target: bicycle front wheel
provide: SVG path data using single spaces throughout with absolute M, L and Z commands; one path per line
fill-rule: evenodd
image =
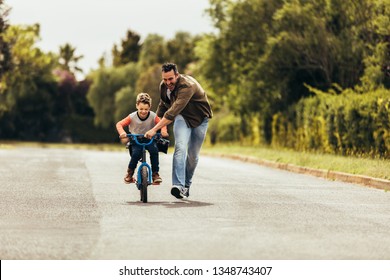
M 142 202 L 147 203 L 147 197 L 148 179 L 148 168 L 145 166 L 143 166 L 141 170 L 141 189 L 140 187 L 141 200 Z

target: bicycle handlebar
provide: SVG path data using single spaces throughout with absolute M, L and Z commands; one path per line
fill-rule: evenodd
M 142 143 L 138 141 L 138 137 L 142 138 L 143 139 L 148 139 L 144 137 L 144 134 L 133 134 L 129 133 L 128 135 L 127 133 L 127 137 L 132 138 L 136 143 L 138 145 L 146 146 L 151 144 L 156 138 L 161 136 L 161 133 L 156 133 L 156 135 L 151 138 L 148 142 Z

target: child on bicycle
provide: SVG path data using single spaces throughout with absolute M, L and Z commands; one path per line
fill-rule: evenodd
M 116 124 L 116 128 L 118 132 L 121 143 L 125 144 L 129 142 L 126 131 L 123 128 L 127 126 L 130 133 L 135 134 L 144 134 L 156 125 L 160 120 L 156 113 L 150 110 L 151 108 L 152 100 L 148 93 L 138 93 L 136 101 L 136 105 L 137 111 L 133 112 Z M 126 174 L 123 181 L 127 184 L 135 182 L 135 180 L 133 176 L 138 163 L 142 156 L 142 146 L 135 144 L 129 146 L 130 157 L 131 157 Z M 159 174 L 159 151 L 154 140 L 152 144 L 145 146 L 145 149 L 149 151 L 152 170 L 152 176 L 153 184 L 160 184 L 162 180 Z M 161 137 L 168 137 L 167 128 L 166 126 L 161 129 Z

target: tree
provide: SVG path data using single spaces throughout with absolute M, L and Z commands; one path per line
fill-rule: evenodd
M 115 116 L 115 121 L 118 121 L 126 117 L 127 115 L 136 110 L 136 94 L 131 86 L 126 86 L 124 87 L 123 87 L 115 93 L 115 111 L 114 118 Z
M 141 72 L 136 84 L 136 93 L 146 92 L 147 93 L 151 96 L 152 100 L 152 110 L 155 111 L 159 102 L 160 98 L 159 85 L 161 81 L 162 78 L 161 73 L 161 64 L 154 64 L 144 71 Z
M 115 117 L 116 107 L 116 95 L 124 88 L 128 87 L 134 89 L 136 82 L 138 79 L 138 68 L 136 63 L 129 63 L 123 66 L 115 68 L 105 68 L 97 70 L 91 77 L 92 79 L 92 83 L 87 94 L 87 99 L 94 112 L 95 116 L 94 122 L 96 126 L 106 128 L 113 126 L 116 121 Z M 118 98 L 118 100 L 125 100 L 122 98 Z M 127 105 L 131 107 L 131 104 Z
M 186 32 L 176 32 L 175 37 L 167 42 L 167 50 L 168 60 L 177 64 L 179 71 L 184 72 L 186 68 L 189 63 L 194 62 L 195 59 L 194 48 L 197 40 L 199 40 L 199 37 L 192 37 L 190 33 Z
M 0 97 L 0 104 L 5 105 L 6 110 L 0 114 L 0 137 L 35 140 L 33 139 L 42 140 L 46 138 L 54 127 L 55 119 L 55 112 L 53 112 L 53 100 L 57 90 L 56 83 L 52 73 L 55 63 L 55 59 L 53 55 L 44 53 L 38 48 L 35 45 L 39 37 L 39 24 L 29 26 L 10 26 L 3 35 L 4 40 L 9 44 L 13 61 L 13 67 L 12 72 L 6 72 L 1 79 L 4 86 L 3 93 Z
M 163 37 L 157 34 L 149 34 L 143 42 L 142 47 L 140 54 L 140 58 L 138 63 L 141 70 L 145 70 L 151 66 L 155 64 L 163 64 L 168 57 L 167 52 L 166 43 Z
M 197 68 L 203 70 L 202 76 L 208 78 L 213 91 L 232 112 L 252 120 L 251 123 L 258 123 L 265 127 L 275 112 L 286 110 L 290 106 L 299 100 L 312 94 L 306 85 L 326 91 L 330 90 L 337 94 L 341 89 L 354 87 L 360 83 L 364 72 L 366 80 L 373 80 L 377 84 L 386 84 L 384 71 L 388 66 L 388 41 L 389 27 L 388 0 L 278 0 L 274 1 L 258 0 L 247 0 L 233 1 L 211 0 L 209 12 L 219 33 L 219 35 L 205 36 L 198 45 L 196 54 L 200 59 L 197 63 Z M 383 30 L 381 34 L 378 30 Z
M 38 77 L 42 80 L 54 81 L 52 70 L 55 64 L 55 57 L 51 54 L 45 54 L 37 47 L 35 45 L 39 39 L 40 27 L 38 24 L 29 26 L 19 25 L 10 26 L 7 30 L 3 37 L 10 47 L 14 65 L 12 73 L 7 73 L 3 77 L 3 82 L 7 103 L 12 106 L 18 97 L 26 95 L 37 90 L 36 79 Z
M 220 31 L 219 36 L 206 36 L 200 44 L 207 47 L 208 51 L 201 51 L 203 54 L 196 53 L 200 58 L 200 63 L 205 72 L 204 75 L 213 81 L 211 85 L 216 95 L 225 96 L 227 105 L 237 112 L 246 114 L 263 108 L 267 108 L 269 104 L 274 102 L 273 91 L 265 87 L 264 81 L 265 77 L 261 77 L 262 73 L 255 70 L 259 63 L 259 59 L 266 52 L 266 45 L 269 33 L 272 29 L 273 15 L 280 5 L 282 1 L 269 1 L 257 0 L 235 1 L 226 1 L 213 0 L 209 13 L 214 19 L 215 25 Z
M 390 0 L 382 0 L 378 1 L 371 1 L 371 9 L 369 21 L 365 28 L 360 31 L 370 38 L 367 42 L 364 60 L 365 69 L 364 70 L 364 74 L 361 78 L 362 86 L 358 89 L 361 91 L 371 91 L 379 87 L 390 88 L 390 28 L 389 30 L 390 22 Z
M 75 109 L 72 101 L 72 97 L 74 94 L 77 84 L 76 78 L 70 71 L 61 69 L 56 69 L 52 72 L 57 79 L 58 87 L 58 95 L 56 99 L 56 104 L 55 108 L 57 115 L 67 117 L 75 113 Z
M 140 39 L 140 35 L 132 30 L 128 30 L 126 36 L 126 38 L 121 40 L 121 46 L 114 45 L 112 50 L 113 62 L 113 66 L 119 66 L 124 65 L 130 62 L 137 62 L 139 58 L 140 49 L 141 49 Z
M 61 68 L 74 74 L 76 74 L 76 72 L 78 72 L 82 73 L 84 71 L 80 68 L 79 68 L 77 64 L 78 64 L 79 60 L 83 58 L 83 55 L 76 55 L 76 48 L 67 43 L 65 45 L 61 46 L 60 47 L 59 60 L 60 68 Z
M 10 70 L 12 66 L 11 59 L 10 45 L 4 40 L 4 35 L 8 26 L 7 22 L 7 18 L 9 11 L 9 9 L 4 5 L 4 1 L 0 0 L 0 80 L 4 73 Z M 1 91 L 1 86 L 0 88 L 0 93 Z
M 209 50 L 205 57 L 200 58 L 205 71 L 204 75 L 212 79 L 213 90 L 217 92 L 223 86 L 230 107 L 235 111 L 242 113 L 250 112 L 282 110 L 302 98 L 311 94 L 304 84 L 326 91 L 337 84 L 339 88 L 350 88 L 359 84 L 364 72 L 367 80 L 373 79 L 382 84 L 384 79 L 384 69 L 388 68 L 389 47 L 387 42 L 389 37 L 389 0 L 376 1 L 372 0 L 298 0 L 276 1 L 254 0 L 231 1 L 211 0 L 210 14 L 220 32 L 215 38 L 208 37 L 207 45 Z
M 268 36 L 265 47 L 265 51 L 254 68 L 253 73 L 255 77 L 260 72 L 263 77 L 264 84 L 266 88 L 272 88 L 279 97 L 279 103 L 283 104 L 282 107 L 288 106 L 303 97 L 310 94 L 304 85 L 306 83 L 322 89 L 327 89 L 334 83 L 349 84 L 349 82 L 341 80 L 345 77 L 356 77 L 356 74 L 346 75 L 343 74 L 342 67 L 346 65 L 347 61 L 343 64 L 343 60 L 342 51 L 347 52 L 342 48 L 346 48 L 329 29 L 326 16 L 326 12 L 327 8 L 324 1 L 320 0 L 314 1 L 307 1 L 294 0 L 284 2 L 282 6 L 274 12 L 273 19 L 273 27 Z M 349 45 L 351 40 L 344 39 Z M 359 71 L 359 69 L 353 68 L 352 70 Z M 338 70 L 337 65 L 342 65 Z M 351 69 L 349 66 L 343 69 Z M 335 75 L 337 71 L 340 75 Z

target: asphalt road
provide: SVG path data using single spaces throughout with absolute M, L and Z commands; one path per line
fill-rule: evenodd
M 252 259 L 291 260 L 390 259 L 390 193 L 382 190 L 321 179 L 227 159 L 201 157 L 194 179 L 189 200 L 178 200 L 170 195 L 171 155 L 160 154 L 161 174 L 164 181 L 161 186 L 151 186 L 149 190 L 149 203 L 139 202 L 139 194 L 134 185 L 125 185 L 122 180 L 128 161 L 127 151 L 117 152 L 59 149 L 16 148 L 0 150 L 0 259 L 72 259 L 83 260 L 162 259 L 237 260 Z

